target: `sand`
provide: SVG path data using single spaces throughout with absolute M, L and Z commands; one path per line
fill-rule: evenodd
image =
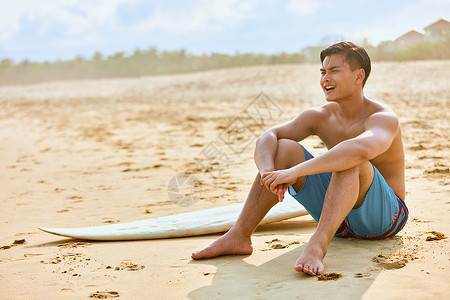
M 325 261 L 326 272 L 339 274 L 335 280 L 322 280 L 295 272 L 292 267 L 317 225 L 309 215 L 259 227 L 253 237 L 254 253 L 250 256 L 231 256 L 199 261 L 190 260 L 190 253 L 207 245 L 220 235 L 148 241 L 110 242 L 75 241 L 41 232 L 36 227 L 79 227 L 131 221 L 243 202 L 256 172 L 252 157 L 255 137 L 271 126 L 291 119 L 307 107 L 322 105 L 323 97 L 319 85 L 319 65 L 261 66 L 187 74 L 144 78 L 42 83 L 37 85 L 0 87 L 0 299 L 69 299 L 102 298 L 145 299 L 402 299 L 442 299 L 447 295 L 450 281 L 449 239 L 426 241 L 432 230 L 450 236 L 449 209 L 449 78 L 450 61 L 374 63 L 365 91 L 367 97 L 388 103 L 400 117 L 406 150 L 407 204 L 410 210 L 410 218 L 405 228 L 395 237 L 380 241 L 365 241 L 334 238 Z M 202 182 L 197 201 L 179 201 L 168 197 L 167 186 L 171 179 L 179 172 L 193 174 Z M 255 101 L 272 104 L 263 119 L 253 119 L 246 113 L 255 111 Z M 316 155 L 325 150 L 319 139 L 312 138 L 303 143 Z

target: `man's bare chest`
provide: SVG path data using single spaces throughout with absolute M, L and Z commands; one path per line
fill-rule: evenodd
M 365 130 L 364 123 L 362 122 L 357 122 L 350 124 L 346 124 L 342 122 L 329 122 L 323 124 L 320 129 L 317 133 L 318 137 L 324 142 L 328 149 L 333 147 L 341 142 L 354 138 L 362 134 Z

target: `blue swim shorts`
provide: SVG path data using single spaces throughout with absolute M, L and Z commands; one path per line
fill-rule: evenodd
M 352 209 L 336 232 L 335 236 L 340 237 L 350 237 L 364 239 L 380 239 L 395 235 L 404 227 L 408 218 L 408 210 L 403 200 L 394 193 L 378 170 L 374 167 L 374 178 L 363 203 L 359 208 Z M 323 205 L 324 199 L 331 177 L 332 173 L 321 173 L 307 176 L 303 188 L 297 193 L 292 185 L 288 188 L 288 192 L 304 207 L 317 222 L 319 221 Z M 304 149 L 306 161 L 314 156 L 305 149 Z

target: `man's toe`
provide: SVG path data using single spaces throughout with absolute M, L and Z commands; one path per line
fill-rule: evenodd
M 323 266 L 320 266 L 317 270 L 317 274 L 320 275 L 322 274 L 324 270 Z
M 303 270 L 303 266 L 300 264 L 296 264 L 294 267 L 295 270 L 299 272 L 302 272 Z
M 203 249 L 203 250 L 192 253 L 192 256 L 190 256 L 194 259 L 207 258 L 208 256 L 208 251 L 209 253 L 208 249 Z
M 304 272 L 310 275 L 314 275 L 316 274 L 315 267 L 313 266 L 309 266 L 305 267 L 306 271 Z
M 303 272 L 307 274 L 310 274 L 311 270 L 310 272 L 310 267 L 308 266 L 304 266 L 303 268 Z

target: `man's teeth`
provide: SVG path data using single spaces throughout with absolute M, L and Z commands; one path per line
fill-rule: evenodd
M 333 86 L 326 86 L 325 88 L 326 90 L 330 90 L 334 88 L 335 88 L 334 84 Z

